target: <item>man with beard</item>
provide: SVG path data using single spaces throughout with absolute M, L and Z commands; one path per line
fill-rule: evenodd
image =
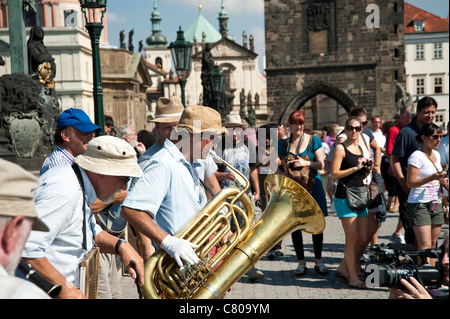
M 35 192 L 35 200 L 36 210 L 40 219 L 49 227 L 49 233 L 41 233 L 35 232 L 30 235 L 24 249 L 22 256 L 34 269 L 52 283 L 61 284 L 63 288 L 59 298 L 85 298 L 80 289 L 80 263 L 86 254 L 93 248 L 94 244 L 99 247 L 101 252 L 118 254 L 122 257 L 123 263 L 132 277 L 137 278 L 139 284 L 143 286 L 143 260 L 130 244 L 104 231 L 95 223 L 95 219 L 90 206 L 97 198 L 106 203 L 112 201 L 115 193 L 122 189 L 126 189 L 129 178 L 142 176 L 142 171 L 137 163 L 136 153 L 126 141 L 110 136 L 101 136 L 90 141 L 85 153 L 77 156 L 73 166 L 65 165 L 59 165 L 50 169 L 39 178 L 39 186 Z M 136 265 L 136 272 L 132 266 L 133 259 Z
M 409 124 L 402 128 L 396 138 L 394 146 L 391 154 L 390 161 L 391 166 L 397 181 L 397 187 L 399 195 L 399 214 L 405 230 L 405 242 L 408 244 L 415 244 L 414 240 L 415 236 L 411 226 L 408 226 L 406 208 L 406 204 L 410 189 L 406 185 L 406 172 L 408 164 L 408 159 L 410 155 L 420 147 L 419 142 L 415 139 L 420 130 L 420 128 L 426 124 L 433 122 L 438 105 L 437 101 L 431 97 L 426 96 L 418 101 L 416 115 Z
M 129 124 L 119 126 L 116 130 L 116 137 L 123 139 L 129 143 L 135 150 L 137 154 L 138 158 L 146 151 L 146 149 L 143 143 L 139 142 L 138 143 L 138 138 L 136 132 L 133 127 L 133 126 Z

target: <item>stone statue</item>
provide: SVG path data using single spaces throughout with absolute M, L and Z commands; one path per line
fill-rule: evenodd
M 143 42 L 141 39 L 138 43 L 138 52 L 141 52 L 143 48 Z
M 134 28 L 129 32 L 128 45 L 128 50 L 132 52 L 134 52 L 133 38 L 134 32 Z
M 202 69 L 201 78 L 203 90 L 203 106 L 209 106 L 214 108 L 215 104 L 213 98 L 213 94 L 211 88 L 210 79 L 210 75 L 214 69 L 214 62 L 212 58 L 211 52 L 211 46 L 208 42 L 202 52 Z
M 120 39 L 120 48 L 122 49 L 126 49 L 125 38 L 125 30 L 121 30 L 119 35 Z
M 34 79 L 28 75 L 19 73 L 3 75 L 0 79 L 0 139 L 5 138 L 8 140 L 8 150 L 13 151 L 19 157 L 32 157 L 36 154 L 40 156 L 47 156 L 51 151 L 51 147 L 53 143 L 53 134 L 56 127 L 56 121 L 60 113 L 59 105 L 55 95 L 50 93 L 50 89 L 46 88 L 36 79 Z
M 27 43 L 28 57 L 29 71 L 30 74 L 37 74 L 42 72 L 46 73 L 40 77 L 44 79 L 44 83 L 49 83 L 50 88 L 54 88 L 54 83 L 52 84 L 56 71 L 56 67 L 54 59 L 47 49 L 43 42 L 44 34 L 43 29 L 39 26 L 33 26 L 30 31 L 30 35 L 29 39 Z

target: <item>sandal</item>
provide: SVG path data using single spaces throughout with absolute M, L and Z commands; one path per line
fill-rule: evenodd
M 307 265 L 300 265 L 296 268 L 295 275 L 296 276 L 304 276 L 306 273 L 308 269 L 306 266 Z
M 329 271 L 326 266 L 322 263 L 319 263 L 314 266 L 314 270 L 319 274 L 322 275 L 326 275 L 330 272 Z

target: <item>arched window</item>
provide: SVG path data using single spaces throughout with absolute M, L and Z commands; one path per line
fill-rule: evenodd
M 160 57 L 157 57 L 155 60 L 155 65 L 162 69 L 163 65 L 162 60 Z

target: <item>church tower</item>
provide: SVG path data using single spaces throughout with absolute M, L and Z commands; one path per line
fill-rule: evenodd
M 222 36 L 222 38 L 227 38 L 232 41 L 235 41 L 235 37 L 232 35 L 228 33 L 228 14 L 224 7 L 224 0 L 222 0 L 221 3 L 221 10 L 219 13 L 219 18 L 218 16 L 219 24 L 219 31 Z
M 161 16 L 157 8 L 157 2 L 158 1 L 154 0 L 153 9 L 154 7 L 151 18 L 152 26 L 152 35 L 147 38 L 146 42 L 148 46 L 144 48 L 145 55 L 145 59 L 150 63 L 155 66 L 159 69 L 169 72 L 171 68 L 171 54 L 169 49 L 167 48 L 168 38 L 162 34 L 161 27 Z

